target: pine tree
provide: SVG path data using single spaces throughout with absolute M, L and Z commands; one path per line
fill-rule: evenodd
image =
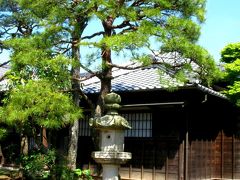
M 200 24 L 204 22 L 205 6 L 205 0 L 88 0 L 41 0 L 37 1 L 33 0 L 10 0 L 1 2 L 1 7 L 9 6 L 13 3 L 19 9 L 16 13 L 13 9 L 6 9 L 9 11 L 0 20 L 2 23 L 9 18 L 21 22 L 18 17 L 23 17 L 24 23 L 20 25 L 16 22 L 11 25 L 12 29 L 10 31 L 2 33 L 2 41 L 3 46 L 12 50 L 11 59 L 11 70 L 8 75 L 13 87 L 21 85 L 26 86 L 27 83 L 38 80 L 39 82 L 48 81 L 55 85 L 57 91 L 71 92 L 74 104 L 79 105 L 80 96 L 87 99 L 81 89 L 80 83 L 83 79 L 80 78 L 80 69 L 89 72 L 88 78 L 95 76 L 101 80 L 101 88 L 98 102 L 95 106 L 95 115 L 100 116 L 103 112 L 103 97 L 111 91 L 112 67 L 127 68 L 123 66 L 119 65 L 118 57 L 140 62 L 145 66 L 153 63 L 153 59 L 149 54 L 156 56 L 160 53 L 167 52 L 177 52 L 184 58 L 188 58 L 199 65 L 200 69 L 197 73 L 208 84 L 216 78 L 215 74 L 217 70 L 214 61 L 205 49 L 196 44 L 200 34 Z M 78 123 L 76 120 L 70 131 L 69 164 L 72 168 L 76 167 L 77 144 L 78 130 Z M 178 67 L 173 67 L 162 61 L 160 65 L 172 68 L 178 72 L 183 72 L 187 68 L 188 72 L 191 67 L 183 63 L 178 63 Z M 9 32 L 14 33 L 8 40 L 4 40 Z M 26 35 L 19 30 L 18 27 L 23 29 Z

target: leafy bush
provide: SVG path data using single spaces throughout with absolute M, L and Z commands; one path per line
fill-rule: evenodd
M 75 169 L 74 172 L 75 175 L 77 175 L 78 179 L 85 179 L 83 180 L 87 179 L 88 180 L 92 180 L 92 176 L 91 175 L 90 170 L 86 169 L 88 170 Z
M 91 175 L 90 170 L 84 170 L 78 169 L 72 170 L 65 165 L 57 165 L 55 169 L 54 177 L 57 179 L 62 180 L 70 179 L 73 180 L 92 180 L 92 176 Z
M 91 175 L 90 170 L 84 170 L 78 169 L 72 170 L 68 168 L 66 159 L 62 156 L 55 154 L 57 153 L 53 150 L 34 150 L 27 156 L 23 156 L 21 159 L 21 164 L 22 162 L 24 176 L 28 179 L 34 180 L 37 179 L 44 179 L 71 180 L 92 180 L 92 176 Z
M 21 159 L 21 164 L 22 162 L 24 176 L 31 179 L 46 179 L 50 177 L 50 172 L 53 167 L 54 167 L 55 163 L 55 158 L 56 158 L 54 150 L 47 150 L 44 154 L 44 152 L 37 151 L 33 151 L 26 156 L 23 156 Z

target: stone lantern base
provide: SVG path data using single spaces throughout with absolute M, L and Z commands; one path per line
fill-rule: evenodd
M 96 152 L 92 152 L 92 156 L 96 162 L 102 164 L 103 169 L 103 173 L 102 176 L 104 180 L 119 180 L 119 176 L 118 171 L 119 173 L 119 168 L 120 164 L 124 164 L 125 163 L 132 158 L 132 154 L 129 152 L 110 152 L 98 151 L 94 151 Z
M 102 164 L 103 169 L 103 173 L 102 177 L 103 176 L 105 180 L 118 180 L 120 179 L 118 175 L 119 167 L 119 165 L 113 164 Z
M 124 152 L 124 131 L 130 128 L 128 121 L 123 117 L 119 115 L 117 111 L 120 107 L 119 103 L 121 102 L 120 96 L 114 93 L 110 93 L 104 97 L 105 104 L 105 108 L 108 110 L 106 115 L 102 117 L 97 117 L 93 119 L 90 119 L 90 126 L 100 131 L 100 151 L 92 152 L 92 158 L 98 163 L 102 164 L 103 169 L 102 180 L 119 180 L 119 168 L 120 164 L 123 164 L 130 160 L 132 156 L 130 152 Z
M 132 158 L 132 154 L 129 152 L 110 152 L 98 151 L 94 151 L 96 152 L 92 152 L 92 156 L 97 163 L 104 164 L 117 164 L 117 165 L 126 163 L 126 162 Z

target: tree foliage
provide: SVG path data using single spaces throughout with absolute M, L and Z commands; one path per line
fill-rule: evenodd
M 84 80 L 80 78 L 80 68 L 88 72 L 88 78 L 95 76 L 101 80 L 101 89 L 95 113 L 100 116 L 103 112 L 103 96 L 111 91 L 112 68 L 117 66 L 121 68 L 119 58 L 123 58 L 132 61 L 140 61 L 144 67 L 155 61 L 149 54 L 156 56 L 160 53 L 173 51 L 178 53 L 184 58 L 188 58 L 200 66 L 196 73 L 207 85 L 216 78 L 217 69 L 212 58 L 205 49 L 196 44 L 200 34 L 200 24 L 204 22 L 205 6 L 205 0 L 89 0 L 6 0 L 1 0 L 0 5 L 1 14 L 0 19 L 0 35 L 2 48 L 11 49 L 11 69 L 7 76 L 11 83 L 9 88 L 11 89 L 8 100 L 4 102 L 7 110 L 14 106 L 15 99 L 20 98 L 23 102 L 17 106 L 22 114 L 18 116 L 26 121 L 29 114 L 39 125 L 49 126 L 50 121 L 44 122 L 43 118 L 49 118 L 53 120 L 55 115 L 65 117 L 61 112 L 65 108 L 70 108 L 69 96 L 61 92 L 72 92 L 73 102 L 78 106 L 80 96 L 87 98 L 81 91 L 80 83 Z M 35 106 L 43 96 L 40 91 L 36 92 L 32 89 L 43 86 L 46 94 L 45 100 L 51 104 L 39 104 L 39 109 L 42 105 L 49 110 L 51 105 L 56 108 L 58 103 L 65 103 L 69 104 L 48 115 L 35 111 Z M 177 57 L 172 65 L 167 62 L 157 62 L 162 66 L 173 69 L 178 74 L 184 75 L 186 71 L 193 70 L 183 62 L 178 62 Z M 76 142 L 69 142 L 77 148 L 77 124 L 73 124 L 75 128 L 71 130 L 71 135 Z M 56 97 L 63 97 L 62 102 Z M 27 106 L 27 109 L 19 106 Z M 15 111 L 13 116 L 19 113 Z
M 8 124 L 13 126 L 17 129 L 21 130 L 24 125 L 27 130 L 31 129 L 37 125 L 42 127 L 51 128 L 59 128 L 64 127 L 75 120 L 80 118 L 81 113 L 80 109 L 75 106 L 72 101 L 70 96 L 68 94 L 64 94 L 60 92 L 56 92 L 55 86 L 50 83 L 46 81 L 40 80 L 34 81 L 32 80 L 27 83 L 23 85 L 19 85 L 10 91 L 5 101 L 6 106 L 3 106 L 2 111 L 1 119 L 4 120 Z
M 24 21 L 14 19 L 19 22 L 11 26 L 12 30 L 14 26 L 16 30 L 14 33 L 21 37 L 23 31 L 18 31 L 19 27 L 25 27 L 30 30 L 25 30 L 38 37 L 43 45 L 47 46 L 53 55 L 60 54 L 64 54 L 69 57 L 73 56 L 72 47 L 75 46 L 79 47 L 82 46 L 86 47 L 82 53 L 82 57 L 81 66 L 86 70 L 91 71 L 85 66 L 96 61 L 103 69 L 111 66 L 112 61 L 106 64 L 98 63 L 102 60 L 106 63 L 106 50 L 111 50 L 113 55 L 127 55 L 127 59 L 151 62 L 148 55 L 153 52 L 175 51 L 181 53 L 182 57 L 190 58 L 202 67 L 202 71 L 200 73 L 205 80 L 211 81 L 214 77 L 212 72 L 216 71 L 212 57 L 202 48 L 196 44 L 200 34 L 200 23 L 204 22 L 205 4 L 204 0 L 182 0 L 176 1 L 166 0 L 144 1 L 134 0 L 113 1 L 115 0 L 101 1 L 97 0 L 87 1 L 78 1 L 54 0 L 50 2 L 46 0 L 36 1 L 28 1 L 22 0 L 14 1 L 12 0 L 8 2 L 13 2 L 18 5 L 13 6 L 19 10 L 11 15 L 7 14 L 8 18 L 4 19 L 12 19 L 20 13 Z M 35 59 L 39 59 L 35 56 L 42 56 L 42 53 L 38 53 L 35 49 L 35 55 L 31 54 Z M 11 3 L 3 2 L 8 5 Z
M 225 69 L 224 74 L 224 78 L 227 83 L 227 89 L 225 92 L 229 97 L 231 99 L 239 106 L 240 106 L 240 83 L 239 79 L 240 69 L 240 43 L 231 43 L 224 47 L 222 51 L 221 52 L 221 61 L 225 63 L 224 67 Z

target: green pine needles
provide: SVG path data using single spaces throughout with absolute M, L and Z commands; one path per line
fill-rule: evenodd
M 32 125 L 37 125 L 42 127 L 58 129 L 64 127 L 69 124 L 82 117 L 82 112 L 80 108 L 73 104 L 70 94 L 59 92 L 49 81 L 43 80 L 29 80 L 26 84 L 17 86 L 9 92 L 7 96 L 4 101 L 5 105 L 1 109 L 1 118 L 5 123 L 9 125 L 14 126 L 18 129 L 18 128 L 28 126 L 25 128 L 31 128 Z

